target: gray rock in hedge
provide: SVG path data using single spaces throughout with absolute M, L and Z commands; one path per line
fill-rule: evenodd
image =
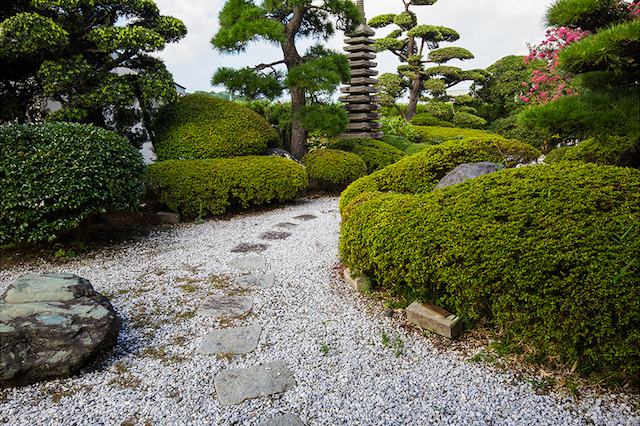
M 479 162 L 477 163 L 464 163 L 459 165 L 442 178 L 435 187 L 434 189 L 438 189 L 457 184 L 466 180 L 471 179 L 486 174 L 492 173 L 499 170 L 498 166 L 492 162 Z
M 222 405 L 233 405 L 238 404 L 245 400 L 266 396 L 287 391 L 296 385 L 294 377 L 284 362 L 279 361 L 256 366 L 245 369 L 231 369 L 225 370 L 217 374 L 214 380 L 214 384 L 219 400 Z
M 12 282 L 0 298 L 0 387 L 21 386 L 52 378 L 70 376 L 101 351 L 115 344 L 121 323 L 108 299 L 94 290 L 88 280 L 71 274 L 46 274 L 42 275 L 23 275 Z

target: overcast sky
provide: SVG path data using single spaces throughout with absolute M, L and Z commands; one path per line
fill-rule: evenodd
M 457 43 L 442 43 L 440 47 L 453 46 L 463 47 L 474 53 L 475 59 L 464 61 L 453 60 L 448 64 L 466 69 L 486 68 L 506 55 L 524 55 L 528 53 L 526 43 L 540 44 L 546 31 L 542 23 L 544 13 L 553 0 L 440 0 L 432 6 L 414 6 L 413 10 L 418 14 L 418 24 L 445 26 L 455 30 L 461 35 Z M 219 28 L 218 15 L 226 0 L 155 0 L 162 14 L 176 17 L 184 22 L 188 30 L 187 36 L 178 43 L 169 44 L 158 56 L 162 58 L 177 83 L 186 87 L 189 94 L 198 91 L 222 91 L 224 87 L 211 87 L 211 76 L 218 67 L 224 66 L 237 68 L 276 61 L 282 58 L 281 51 L 276 47 L 263 42 L 255 43 L 244 53 L 237 55 L 222 55 L 213 50 L 210 41 Z M 365 0 L 365 14 L 367 19 L 382 14 L 403 12 L 402 0 Z M 376 59 L 378 73 L 395 72 L 399 62 L 391 52 L 381 52 Z M 339 32 L 327 43 L 333 49 L 342 51 L 344 34 Z M 388 29 L 378 29 L 376 37 L 387 35 Z M 315 40 L 305 41 L 304 46 L 312 44 Z M 301 55 L 307 47 L 299 48 Z

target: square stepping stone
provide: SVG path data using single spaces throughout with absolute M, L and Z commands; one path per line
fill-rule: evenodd
M 233 253 L 245 253 L 252 252 L 259 253 L 265 250 L 269 247 L 267 244 L 259 243 L 241 243 L 229 250 Z
M 260 325 L 251 325 L 253 326 L 212 330 L 205 336 L 202 342 L 197 349 L 197 352 L 205 355 L 222 354 L 242 354 L 254 351 L 256 349 L 262 329 Z
M 305 221 L 311 220 L 316 218 L 318 217 L 310 214 L 303 214 L 305 215 L 300 215 L 292 218 L 295 219 Z
M 296 386 L 295 379 L 285 363 L 281 361 L 269 363 L 252 367 L 245 369 L 231 369 L 225 370 L 217 374 L 214 380 L 214 384 L 219 400 L 222 405 L 233 405 L 238 404 L 245 400 L 266 396 L 287 391 Z
M 217 318 L 228 318 L 244 316 L 251 311 L 253 304 L 253 298 L 249 296 L 210 296 L 205 299 L 196 312 L 199 315 Z
M 259 236 L 260 239 L 269 240 L 276 240 L 285 239 L 292 235 L 291 234 L 291 233 L 283 231 L 269 231 L 265 232 Z
M 264 267 L 266 264 L 266 259 L 262 257 L 258 256 L 247 256 L 245 257 L 240 257 L 233 259 L 228 262 L 228 265 L 234 268 L 239 269 L 258 269 Z
M 293 229 L 298 226 L 296 225 L 298 224 L 287 222 L 283 222 L 275 225 L 274 226 L 274 227 L 288 229 Z
M 262 422 L 257 425 L 260 426 L 304 426 L 304 423 L 297 416 L 290 414 L 285 414 Z
M 247 275 L 241 276 L 236 279 L 236 284 L 244 290 L 249 289 L 262 289 L 270 287 L 274 284 L 275 273 L 268 273 L 270 274 L 254 275 Z

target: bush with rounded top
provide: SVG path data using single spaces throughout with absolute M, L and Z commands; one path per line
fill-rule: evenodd
M 470 138 L 476 138 L 481 137 L 483 138 L 492 137 L 504 139 L 502 136 L 475 129 L 467 129 L 451 127 L 452 128 L 437 126 L 413 126 L 413 128 L 419 135 L 422 141 L 426 143 L 439 143 L 450 140 L 460 140 Z
M 410 121 L 411 124 L 417 126 L 431 126 L 450 127 L 454 127 L 453 124 L 439 119 L 430 114 L 424 113 L 417 113 Z
M 590 163 L 614 165 L 619 155 L 632 143 L 634 139 L 629 137 L 611 136 L 602 136 L 588 139 L 575 146 L 559 148 L 563 150 L 560 155 L 558 153 L 554 154 L 554 150 L 545 158 L 545 162 L 560 161 L 589 162 Z
M 140 153 L 125 139 L 115 133 L 89 125 L 61 122 L 29 125 L 12 125 L 0 127 L 0 244 L 23 241 L 54 240 L 57 231 L 74 229 L 91 214 L 136 207 L 144 188 L 142 181 L 144 166 Z
M 503 162 L 508 167 L 529 163 L 540 156 L 540 152 L 529 145 L 515 140 L 507 140 L 495 135 L 495 137 L 473 138 L 461 140 L 453 140 L 429 147 L 418 153 L 404 158 L 396 163 L 356 181 L 347 187 L 341 196 L 340 203 L 341 212 L 356 196 L 365 192 L 376 191 L 389 191 L 412 194 L 430 191 L 446 174 L 462 163 L 473 163 L 483 161 Z
M 159 161 L 171 159 L 187 159 L 228 158 L 238 156 L 261 155 L 267 147 L 280 147 L 280 140 L 277 133 L 265 119 L 248 108 L 237 103 L 202 94 L 194 94 L 180 98 L 178 102 L 166 105 L 159 110 L 155 123 L 155 135 L 154 148 Z
M 463 111 L 459 111 L 454 115 L 453 119 L 453 123 L 457 126 L 463 128 L 470 128 L 479 129 L 483 128 L 487 124 L 486 120 L 471 113 Z
M 212 214 L 224 213 L 228 208 L 237 206 L 246 208 L 252 205 L 266 204 L 275 201 L 286 201 L 295 198 L 300 191 L 305 191 L 308 184 L 308 177 L 303 167 L 294 161 L 276 156 L 247 156 L 228 159 L 170 160 L 155 163 L 148 166 L 147 170 L 148 188 L 159 200 L 173 210 L 181 213 L 188 217 L 200 217 Z
M 357 155 L 352 153 L 334 149 L 320 149 L 308 154 L 303 158 L 303 162 L 311 179 L 317 180 L 321 188 L 333 191 L 339 191 L 343 189 L 352 182 L 366 175 L 367 166 L 363 160 Z
M 559 360 L 569 367 L 578 361 L 578 371 L 610 370 L 619 375 L 629 374 L 637 380 L 640 373 L 640 243 L 640 172 L 636 169 L 588 164 L 561 163 L 503 170 L 425 194 L 373 193 L 363 195 L 352 203 L 343 224 L 340 249 L 343 260 L 350 268 L 367 273 L 383 286 L 409 288 L 427 300 L 440 299 L 442 305 L 457 314 L 475 318 L 487 318 L 506 330 L 514 342 L 521 341 L 536 349 L 537 355 Z
M 353 153 L 359 156 L 366 164 L 368 174 L 372 173 L 398 161 L 407 155 L 404 152 L 384 142 L 373 139 L 346 139 L 333 142 L 329 147 L 333 149 L 337 149 Z

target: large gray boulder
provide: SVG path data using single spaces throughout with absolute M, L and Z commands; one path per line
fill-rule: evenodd
M 70 376 L 80 369 L 84 364 L 100 352 L 116 343 L 120 325 L 120 321 L 108 299 L 94 290 L 88 280 L 71 274 L 47 274 L 43 275 L 23 275 L 12 282 L 0 298 L 0 388 L 30 384 L 49 378 Z
M 499 169 L 497 164 L 492 162 L 480 162 L 476 163 L 464 163 L 459 165 L 442 178 L 435 187 L 434 189 L 438 189 L 457 184 L 468 179 L 471 179 L 486 174 L 492 173 L 498 171 Z

